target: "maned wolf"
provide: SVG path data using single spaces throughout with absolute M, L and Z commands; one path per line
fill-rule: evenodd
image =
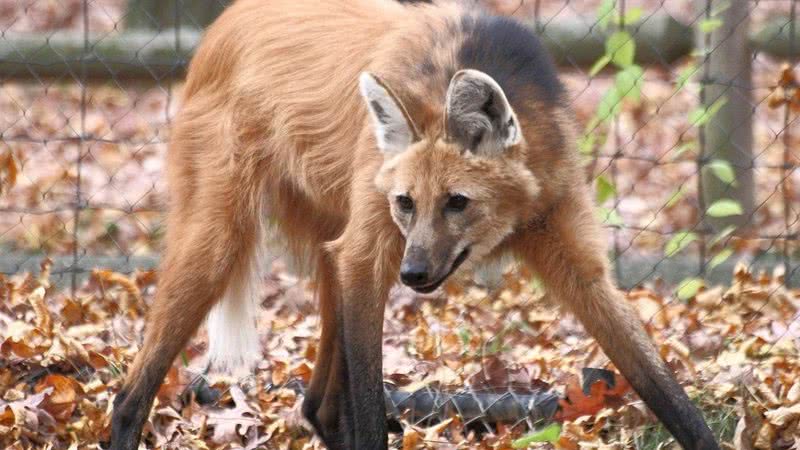
M 175 121 L 167 161 L 170 202 L 165 251 L 158 288 L 143 345 L 114 404 L 111 449 L 135 450 L 157 390 L 174 358 L 208 315 L 212 362 L 223 365 L 246 364 L 260 354 L 254 324 L 260 249 L 268 229 L 276 228 L 294 255 L 310 255 L 322 316 L 321 345 L 302 411 L 330 449 L 380 449 L 388 447 L 382 383 L 382 328 L 385 303 L 390 287 L 398 280 L 419 292 L 432 292 L 457 269 L 509 253 L 533 270 L 570 313 L 577 316 L 656 415 L 686 449 L 719 449 L 706 424 L 655 350 L 641 324 L 609 277 L 605 241 L 584 182 L 573 136 L 574 120 L 551 62 L 533 34 L 512 19 L 495 17 L 454 2 L 408 5 L 391 0 L 238 0 L 209 28 L 189 67 L 182 108 Z

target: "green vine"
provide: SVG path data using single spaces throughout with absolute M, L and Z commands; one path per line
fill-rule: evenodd
M 638 106 L 641 102 L 641 93 L 644 71 L 635 61 L 637 47 L 635 40 L 624 24 L 636 23 L 642 16 L 641 8 L 631 8 L 623 12 L 619 11 L 617 0 L 603 0 L 597 11 L 597 23 L 604 31 L 615 25 L 617 31 L 610 32 L 605 40 L 605 52 L 591 67 L 589 74 L 592 78 L 604 70 L 613 70 L 614 83 L 601 99 L 579 142 L 579 150 L 589 161 L 608 140 L 609 131 L 614 121 L 621 113 L 623 105 Z M 615 209 L 601 206 L 609 199 L 616 195 L 617 189 L 612 179 L 602 174 L 594 179 L 598 213 L 605 224 L 613 226 L 623 226 L 623 221 Z M 692 54 L 692 60 L 678 74 L 675 81 L 675 91 L 681 91 L 697 84 L 693 79 L 699 70 L 698 58 L 706 58 L 709 49 L 700 49 Z M 704 127 L 727 102 L 723 96 L 708 106 L 700 105 L 688 114 L 689 127 Z M 708 245 L 716 250 L 706 266 L 710 271 L 732 257 L 734 250 L 718 245 L 735 230 L 726 228 L 711 238 Z M 732 186 L 736 186 L 735 171 L 729 162 L 721 159 L 714 159 L 702 163 L 702 174 L 710 173 L 722 181 Z M 691 230 L 682 230 L 673 235 L 664 246 L 665 257 L 673 257 L 701 238 L 697 233 Z M 708 206 L 704 212 L 706 216 L 718 218 L 743 214 L 742 204 L 732 199 L 719 199 Z M 685 300 L 694 296 L 703 285 L 702 278 L 690 277 L 683 280 L 676 290 L 676 296 Z M 716 17 L 730 5 L 725 4 L 712 11 L 709 17 L 697 24 L 699 31 L 706 34 L 711 33 L 723 25 L 723 20 Z M 672 151 L 672 158 L 677 159 L 686 153 L 699 152 L 697 142 L 685 142 Z M 681 185 L 671 195 L 666 207 L 673 207 L 685 196 L 687 189 Z

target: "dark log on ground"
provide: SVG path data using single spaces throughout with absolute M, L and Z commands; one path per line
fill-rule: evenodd
M 499 424 L 514 425 L 524 423 L 531 426 L 552 421 L 558 409 L 560 396 L 552 390 L 536 390 L 496 392 L 463 389 L 450 391 L 427 387 L 410 392 L 400 389 L 389 383 L 385 383 L 384 390 L 387 414 L 387 419 L 395 430 L 399 428 L 401 420 L 419 426 L 431 425 L 456 416 L 466 426 L 482 431 L 487 431 Z M 214 404 L 220 399 L 220 394 L 208 385 L 203 376 L 197 376 L 179 397 L 187 404 L 192 395 L 199 404 L 208 405 Z M 305 386 L 300 380 L 294 379 L 281 386 L 272 386 L 268 389 L 282 388 L 291 389 L 301 396 L 305 391 Z
M 493 426 L 500 423 L 513 425 L 524 421 L 531 424 L 547 422 L 552 420 L 558 408 L 558 395 L 551 391 L 536 391 L 523 393 L 507 392 L 500 393 L 462 390 L 451 392 L 442 391 L 428 387 L 412 392 L 407 392 L 388 386 L 384 390 L 388 415 L 395 420 L 402 418 L 413 424 L 427 425 L 439 422 L 456 415 L 465 425 L 474 423 L 486 426 Z

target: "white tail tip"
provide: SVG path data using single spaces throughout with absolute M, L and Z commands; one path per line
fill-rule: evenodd
M 211 370 L 227 373 L 232 375 L 252 370 L 261 356 L 259 339 L 256 323 L 259 311 L 258 300 L 258 278 L 255 274 L 239 285 L 233 282 L 221 300 L 211 311 L 207 320 L 207 326 L 209 339 L 208 362 Z

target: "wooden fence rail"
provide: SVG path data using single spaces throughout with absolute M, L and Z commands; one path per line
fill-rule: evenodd
M 199 29 L 183 27 L 177 29 L 133 29 L 109 34 L 84 36 L 83 32 L 60 31 L 49 34 L 39 34 L 6 32 L 0 38 L 0 75 L 1 79 L 81 78 L 101 80 L 126 79 L 159 82 L 167 78 L 182 76 L 202 33 Z M 541 35 L 543 44 L 548 48 L 558 64 L 568 67 L 587 67 L 603 55 L 606 32 L 591 23 L 576 18 L 556 20 L 543 24 L 529 23 Z M 657 14 L 637 24 L 632 24 L 629 28 L 637 43 L 637 61 L 644 65 L 666 65 L 688 54 L 693 50 L 695 42 L 693 29 L 665 14 Z M 775 19 L 750 35 L 749 41 L 753 49 L 782 58 L 800 57 L 800 42 L 790 43 L 788 19 Z

